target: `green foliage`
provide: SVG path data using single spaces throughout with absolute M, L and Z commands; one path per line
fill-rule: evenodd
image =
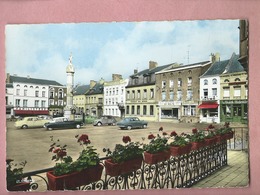
M 169 144 L 172 146 L 184 146 L 190 143 L 190 141 L 186 134 L 185 134 L 178 136 L 178 135 L 174 137 L 174 141 Z
M 26 161 L 19 163 L 19 164 L 20 167 L 16 167 L 18 166 L 18 164 L 15 164 L 11 162 L 14 160 L 10 159 L 7 159 L 6 162 L 6 176 L 7 184 L 8 188 L 10 186 L 16 185 L 18 183 L 22 182 L 23 176 L 23 169 L 27 162 L 28 161 Z
M 159 152 L 164 151 L 169 149 L 169 145 L 166 143 L 168 142 L 167 138 L 159 136 L 158 134 L 156 138 L 151 139 L 149 144 L 145 144 L 143 148 L 144 150 L 145 151 L 152 154 Z
M 189 135 L 189 138 L 191 142 L 203 142 L 205 139 L 205 135 L 203 131 L 200 130 L 198 131 L 197 132 L 192 134 L 193 135 Z

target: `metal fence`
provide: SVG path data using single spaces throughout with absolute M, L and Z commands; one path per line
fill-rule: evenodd
M 150 165 L 143 162 L 141 168 L 135 171 L 125 174 L 117 176 L 110 176 L 105 173 L 105 168 L 104 168 L 101 179 L 98 181 L 85 186 L 81 186 L 72 190 L 114 190 L 137 189 L 151 189 L 174 188 L 187 188 L 191 186 L 217 171 L 226 165 L 227 165 L 227 143 L 226 141 L 210 146 L 209 146 L 193 151 L 188 154 L 177 157 L 171 156 L 171 158 L 165 161 L 155 164 Z M 30 191 L 43 191 L 50 190 L 46 176 L 46 172 L 52 170 L 52 168 L 41 170 L 25 173 L 26 180 L 30 182 Z M 100 158 L 103 165 L 106 158 Z
M 232 130 L 234 131 L 234 135 L 233 139 L 228 140 L 227 145 L 228 150 L 240 150 L 245 151 L 243 150 L 248 150 L 249 142 L 249 134 L 248 127 L 233 127 Z

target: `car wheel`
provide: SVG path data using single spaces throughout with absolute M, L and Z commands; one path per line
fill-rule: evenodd
M 51 130 L 49 131 L 53 130 L 50 126 L 48 129 L 49 130 Z
M 22 129 L 27 129 L 29 127 L 26 125 L 22 125 Z
M 97 126 L 101 126 L 102 124 L 103 123 L 99 122 L 98 121 Z
M 124 128 L 122 127 L 119 129 L 124 130 Z
M 78 129 L 81 127 L 80 124 L 77 124 L 76 127 Z
M 147 125 L 143 125 L 143 129 L 147 128 Z
M 127 125 L 127 129 L 130 130 L 133 128 L 129 125 L 128 127 Z

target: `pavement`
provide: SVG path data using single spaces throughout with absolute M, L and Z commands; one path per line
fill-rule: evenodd
M 228 150 L 227 156 L 228 160 L 228 165 L 217 171 L 213 174 L 212 175 L 207 177 L 196 184 L 191 187 L 193 188 L 219 188 L 223 187 L 224 188 L 243 187 L 247 187 L 249 184 L 249 159 L 248 152 L 246 151 L 236 151 Z

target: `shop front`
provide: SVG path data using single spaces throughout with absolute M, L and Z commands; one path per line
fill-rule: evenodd
M 161 101 L 163 102 L 159 102 L 159 121 L 167 120 L 171 119 L 172 120 L 176 120 L 176 121 L 180 119 L 180 115 L 181 105 L 179 102 L 171 101 L 173 102 L 169 102 Z
M 248 117 L 247 119 L 248 113 L 248 101 L 246 100 L 221 100 L 220 103 L 221 121 L 222 122 L 236 122 L 247 123 L 248 121 Z
M 204 101 L 197 107 L 201 110 L 200 113 L 200 122 L 211 123 L 218 123 L 220 122 L 219 111 L 219 105 L 217 101 L 209 101 L 211 102 Z

